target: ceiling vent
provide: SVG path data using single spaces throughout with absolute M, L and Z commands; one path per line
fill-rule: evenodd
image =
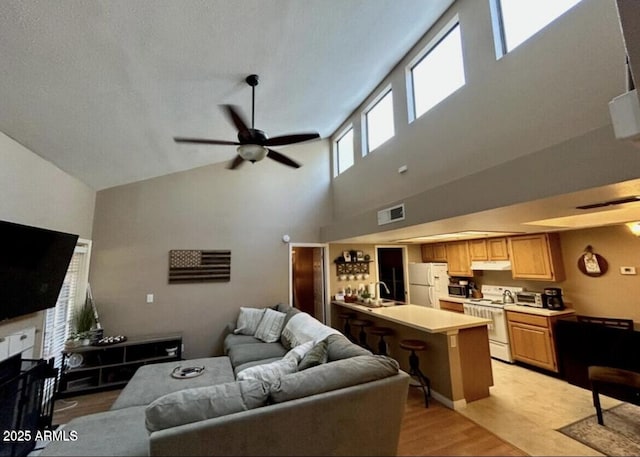
M 383 225 L 398 221 L 405 219 L 405 207 L 403 203 L 399 205 L 395 206 L 378 211 L 378 225 Z
M 616 205 L 635 202 L 640 202 L 640 196 L 628 196 L 630 197 L 625 197 L 613 200 L 597 203 L 579 206 L 576 207 L 576 209 L 582 209 L 582 210 L 599 208 Z

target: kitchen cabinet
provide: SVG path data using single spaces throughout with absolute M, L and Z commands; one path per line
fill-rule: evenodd
M 559 235 L 556 233 L 543 233 L 539 234 L 526 235 L 509 237 L 509 251 L 512 267 L 512 275 L 513 279 L 522 279 L 552 281 L 558 282 L 563 281 L 565 277 L 560 246 Z
M 503 237 L 498 238 L 468 240 L 469 245 L 470 261 L 476 261 L 509 260 L 507 239 Z
M 434 243 L 430 244 L 425 244 L 421 245 L 422 259 L 423 262 L 447 262 L 446 250 L 445 243 Z
M 448 275 L 453 276 L 472 277 L 473 273 L 471 269 L 471 263 L 469 251 L 469 245 L 467 241 L 459 241 L 455 242 L 446 243 L 446 252 L 448 267 Z
M 555 372 L 559 372 L 554 337 L 554 327 L 557 316 L 550 317 L 511 311 L 507 311 L 507 319 L 510 337 L 510 342 L 512 355 L 515 360 L 549 370 Z
M 442 310 L 460 313 L 464 313 L 463 304 L 461 303 L 444 300 L 439 300 L 440 305 L 440 309 Z

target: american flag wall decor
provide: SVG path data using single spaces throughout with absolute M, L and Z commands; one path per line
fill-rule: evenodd
M 214 282 L 226 282 L 230 281 L 231 250 L 169 250 L 169 283 Z

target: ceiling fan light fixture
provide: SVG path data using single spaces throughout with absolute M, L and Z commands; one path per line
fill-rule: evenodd
M 635 221 L 637 222 L 630 222 L 626 224 L 629 229 L 633 235 L 640 237 L 640 221 Z
M 237 152 L 240 157 L 253 163 L 254 162 L 259 161 L 265 158 L 268 152 L 267 148 L 263 146 L 256 144 L 244 144 L 237 147 Z

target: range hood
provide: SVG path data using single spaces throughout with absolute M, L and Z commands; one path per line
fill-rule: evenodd
M 487 270 L 502 271 L 511 270 L 511 262 L 507 260 L 505 261 L 471 261 L 471 270 Z

